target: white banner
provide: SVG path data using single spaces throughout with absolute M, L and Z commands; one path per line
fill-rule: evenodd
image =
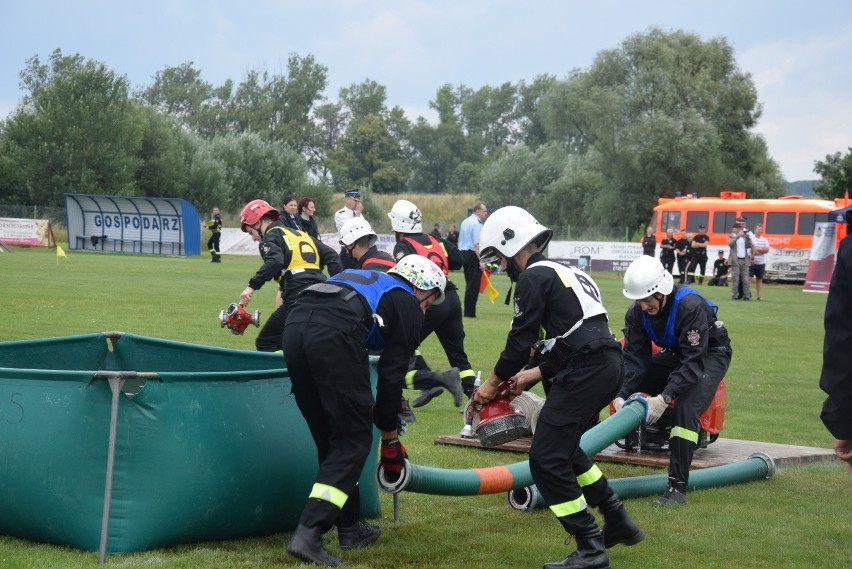
M 42 219 L 0 218 L 0 240 L 9 245 L 40 247 L 50 247 L 50 224 L 48 220 Z

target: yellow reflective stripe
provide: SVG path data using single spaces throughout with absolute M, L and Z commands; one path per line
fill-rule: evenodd
M 698 444 L 698 433 L 694 431 L 687 429 L 683 427 L 673 427 L 671 430 L 670 437 L 679 437 L 689 441 L 695 444 Z
M 312 488 L 309 498 L 313 498 L 323 500 L 329 502 L 342 509 L 348 498 L 348 495 L 338 489 L 331 486 L 319 483 L 315 483 Z
M 476 376 L 472 369 L 467 369 L 469 370 L 461 370 L 459 374 L 460 378 L 472 377 Z
M 585 487 L 590 485 L 602 478 L 603 474 L 601 470 L 596 465 L 592 465 L 590 469 L 577 477 L 577 482 L 581 487 Z
M 582 494 L 577 499 L 550 506 L 551 511 L 558 517 L 566 516 L 580 512 L 586 509 L 587 505 L 586 500 Z
M 413 380 L 417 370 L 410 370 L 410 371 L 406 373 L 404 380 L 405 380 L 405 387 L 409 389 L 414 389 Z

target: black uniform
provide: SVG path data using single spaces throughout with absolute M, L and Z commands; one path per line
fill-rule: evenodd
M 706 274 L 706 265 L 708 260 L 706 247 L 695 247 L 690 244 L 691 256 L 687 271 L 688 283 L 694 283 L 696 279 L 696 269 L 699 268 L 701 272 L 697 282 L 702 285 Z M 695 235 L 692 241 L 694 243 L 709 243 L 710 239 L 708 235 L 699 233 Z
M 677 240 L 670 238 L 666 238 L 661 241 L 661 247 L 660 260 L 667 271 L 672 274 L 675 261 L 675 253 L 674 251 Z
M 315 218 L 310 216 L 306 218 L 300 215 L 298 219 L 299 224 L 302 226 L 303 230 L 316 239 L 319 240 L 320 236 L 317 224 Z
M 698 444 L 700 415 L 708 408 L 730 364 L 732 353 L 726 328 L 717 320 L 713 309 L 702 296 L 688 288 L 674 285 L 673 291 L 666 298 L 666 304 L 658 314 L 648 317 L 656 337 L 655 343 L 667 349 L 651 356 L 651 340 L 644 326 L 645 312 L 634 302 L 626 313 L 624 334 L 625 368 L 625 381 L 618 397 L 626 398 L 635 392 L 643 392 L 653 396 L 660 394 L 674 399 L 674 408 L 666 410 L 660 420 L 660 425 L 671 426 L 669 479 L 685 493 L 693 453 Z M 695 294 L 684 294 L 677 303 L 676 298 L 680 290 L 691 291 Z M 676 308 L 674 319 L 668 330 L 670 316 Z
M 653 234 L 650 236 L 642 236 L 641 242 L 643 250 L 643 254 L 648 256 L 655 257 L 656 255 L 656 238 Z
M 257 351 L 276 351 L 281 349 L 281 336 L 288 313 L 300 291 L 311 285 L 326 279 L 321 269 L 327 268 L 330 275 L 336 274 L 342 270 L 337 253 L 325 244 L 312 238 L 303 232 L 296 232 L 286 228 L 280 222 L 271 222 L 258 246 L 264 262 L 247 285 L 257 291 L 267 282 L 274 279 L 279 281 L 283 302 L 266 320 L 255 341 Z M 291 245 L 296 248 L 295 256 Z
M 549 358 L 541 367 L 543 378 L 554 377 L 539 417 L 529 454 L 531 474 L 545 501 L 569 533 L 576 534 L 594 523 L 594 519 L 585 508 L 586 504 L 594 507 L 614 495 L 602 473 L 580 447 L 580 439 L 586 428 L 593 423 L 601 409 L 615 397 L 623 381 L 622 351 L 610 332 L 597 285 L 582 270 L 562 268 L 575 274 L 577 281 L 564 280 L 550 264 L 535 266 L 538 262 L 551 263 L 540 253 L 534 253 L 518 278 L 514 299 L 514 316 L 505 347 L 494 368 L 494 374 L 501 380 L 509 379 L 528 363 L 531 346 L 541 339 L 542 330 L 546 339 L 555 339 L 582 322 L 577 329 L 542 356 Z
M 403 288 L 392 289 L 382 294 L 375 311 L 383 323 L 380 330 L 384 343 L 382 355 L 377 364 L 378 381 L 375 401 L 371 389 L 367 345 L 367 338 L 374 321 L 372 313 L 362 295 L 343 285 L 328 283 L 320 285 L 328 290 L 324 293 L 308 288 L 301 294 L 290 312 L 283 334 L 284 355 L 298 406 L 307 423 L 317 447 L 319 466 L 314 485 L 298 524 L 325 532 L 333 525 L 350 528 L 358 521 L 360 506 L 358 481 L 373 441 L 372 423 L 384 432 L 396 430 L 404 377 L 410 356 L 418 345 L 424 317 L 416 297 Z M 413 287 L 404 280 L 397 279 L 410 291 Z M 348 271 L 339 274 L 346 279 Z M 343 289 L 334 293 L 334 287 Z
M 280 211 L 280 218 L 279 222 L 284 226 L 290 229 L 298 231 L 304 231 L 304 227 L 302 225 L 298 215 L 292 215 L 284 211 Z
M 829 395 L 822 407 L 821 418 L 826 427 L 837 440 L 852 440 L 852 350 L 849 349 L 852 344 L 852 286 L 849 276 L 849 270 L 852 265 L 852 234 L 843 239 L 840 246 L 826 304 L 824 323 L 825 331 L 823 363 L 820 379 L 820 388 Z
M 461 302 L 455 285 L 447 278 L 444 303 L 433 305 L 427 310 L 424 324 L 421 334 L 421 342 L 425 340 L 431 333 L 435 332 L 451 366 L 459 369 L 462 382 L 466 395 L 470 396 L 474 387 L 475 375 L 464 348 L 464 329 Z M 455 246 L 443 239 L 436 239 L 430 235 L 418 233 L 416 234 L 406 234 L 396 242 L 393 252 L 393 257 L 398 260 L 409 254 L 419 254 L 435 262 L 447 275 L 449 270 L 456 270 L 462 267 L 463 259 L 459 251 Z M 430 247 L 428 254 L 424 252 L 424 247 Z M 421 244 L 419 249 L 411 241 Z
M 221 231 L 223 224 L 220 214 L 215 214 L 212 219 L 208 222 L 208 227 L 212 232 L 211 236 L 208 240 L 207 245 L 209 251 L 211 255 L 211 262 L 221 262 L 220 251 L 220 247 Z
M 355 261 L 357 269 L 372 270 L 377 270 L 382 272 L 386 272 L 396 265 L 396 260 L 389 254 L 380 250 L 373 244 L 365 254 Z
M 676 259 L 681 283 L 685 283 L 686 274 L 686 270 L 690 260 L 691 256 L 690 241 L 683 237 L 679 239 L 675 242 Z
M 714 275 L 708 282 L 708 286 L 726 286 L 728 271 L 728 266 L 724 258 L 719 258 L 714 261 L 713 269 Z

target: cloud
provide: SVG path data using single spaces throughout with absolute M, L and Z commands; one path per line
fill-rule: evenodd
M 764 135 L 771 155 L 779 164 L 785 178 L 789 181 L 819 178 L 813 171 L 814 162 L 836 152 L 846 153 L 852 141 L 852 67 L 845 55 L 852 50 L 852 27 L 846 26 L 833 30 L 825 30 L 810 36 L 758 45 L 746 51 L 739 59 L 742 69 L 752 74 L 764 112 L 755 132 Z

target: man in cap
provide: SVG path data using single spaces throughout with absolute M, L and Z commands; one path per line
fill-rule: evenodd
M 336 212 L 334 218 L 339 239 L 342 227 L 346 221 L 355 217 L 362 217 L 363 203 L 361 200 L 361 193 L 356 190 L 349 190 L 344 193 L 344 207 Z M 344 269 L 349 269 L 355 267 L 355 262 L 343 246 L 340 251 L 340 257 Z

